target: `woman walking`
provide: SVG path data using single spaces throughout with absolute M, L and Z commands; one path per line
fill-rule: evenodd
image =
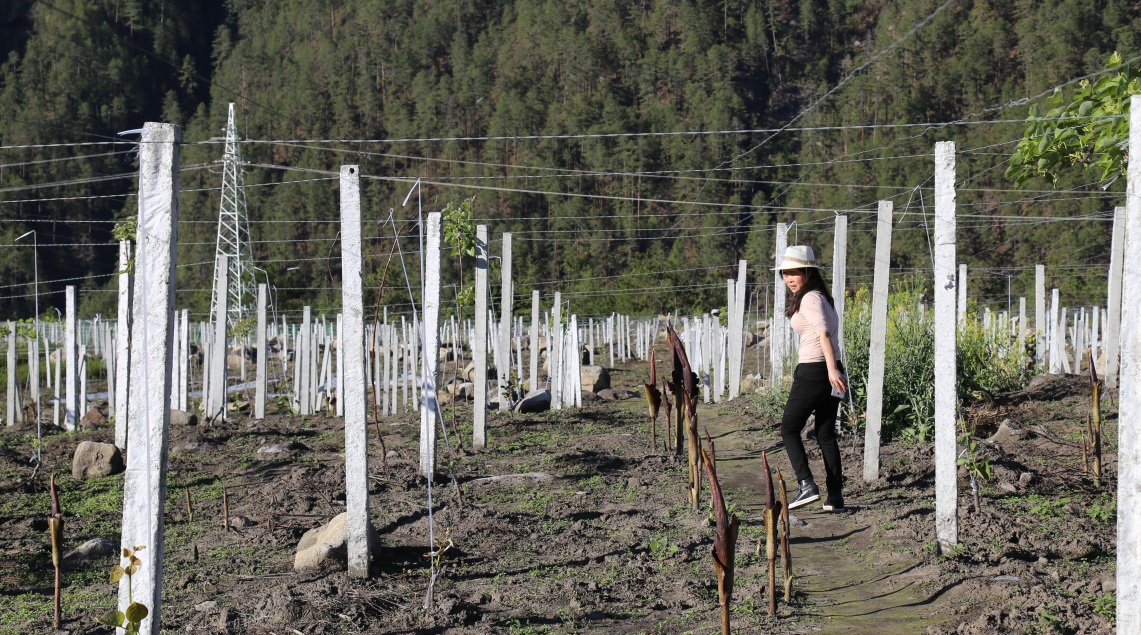
M 815 415 L 816 438 L 824 458 L 828 498 L 823 507 L 827 511 L 842 511 L 844 507 L 842 492 L 843 473 L 835 427 L 835 420 L 840 398 L 847 390 L 847 381 L 843 373 L 836 336 L 840 326 L 833 299 L 815 261 L 812 249 L 807 246 L 787 247 L 781 266 L 774 269 L 782 272 L 784 283 L 794 295 L 786 313 L 792 327 L 800 336 L 799 357 L 781 425 L 781 434 L 786 451 L 799 483 L 799 492 L 788 504 L 789 509 L 795 509 L 820 499 L 820 493 L 809 466 L 801 435 L 809 415 Z

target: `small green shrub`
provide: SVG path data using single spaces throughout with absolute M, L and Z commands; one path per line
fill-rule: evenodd
M 1115 621 L 1116 613 L 1116 596 L 1112 593 L 1105 593 L 1094 601 L 1093 606 L 1093 611 L 1111 621 Z

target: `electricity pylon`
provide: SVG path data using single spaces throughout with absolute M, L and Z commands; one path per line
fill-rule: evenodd
M 235 113 L 235 104 L 230 102 L 224 138 L 213 138 L 225 141 L 223 158 L 218 161 L 223 167 L 223 175 L 215 257 L 214 290 L 218 286 L 220 275 L 218 268 L 220 256 L 227 256 L 229 273 L 228 294 L 228 324 L 233 325 L 247 315 L 253 297 L 252 280 L 252 258 L 249 240 L 247 205 L 244 190 L 244 162 L 239 152 Z M 217 296 L 211 293 L 211 315 L 213 315 L 217 304 Z

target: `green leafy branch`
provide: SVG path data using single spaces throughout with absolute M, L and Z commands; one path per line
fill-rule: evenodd
M 472 207 L 476 197 L 471 197 L 458 203 L 450 202 L 442 211 L 442 229 L 445 242 L 455 247 L 457 256 L 460 260 L 461 274 L 459 280 L 463 281 L 462 268 L 462 256 L 475 256 L 476 247 L 475 224 L 472 218 Z M 456 303 L 460 306 L 469 306 L 474 304 L 474 287 L 462 283 L 457 292 Z
M 132 600 L 131 578 L 143 563 L 135 554 L 145 546 L 136 546 L 133 551 L 123 547 L 123 558 L 128 559 L 128 565 L 124 567 L 117 564 L 111 569 L 110 580 L 112 584 L 118 583 L 124 575 L 128 578 L 128 599 L 129 605 L 125 613 L 117 610 L 111 610 L 98 618 L 98 622 L 105 625 L 118 628 L 123 628 L 127 635 L 138 633 L 142 622 L 149 614 L 149 609 L 144 605 Z
M 1106 69 L 1121 69 L 1102 77 L 1094 83 L 1083 79 L 1070 103 L 1055 107 L 1043 116 L 1039 105 L 1031 106 L 1028 118 L 1034 120 L 1026 126 L 1024 137 L 1017 146 L 1005 175 L 1007 179 L 1015 180 L 1019 188 L 1035 177 L 1044 177 L 1056 188 L 1060 170 L 1077 165 L 1101 169 L 1101 182 L 1111 182 L 1125 175 L 1129 126 L 1128 114 L 1131 95 L 1141 94 L 1141 69 L 1128 65 L 1122 66 L 1121 56 L 1115 52 L 1106 63 Z M 1056 89 L 1051 100 L 1051 104 L 1063 104 L 1061 89 Z

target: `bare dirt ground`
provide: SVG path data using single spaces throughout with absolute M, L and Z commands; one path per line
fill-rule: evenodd
M 431 503 L 436 537 L 449 530 L 455 546 L 436 585 L 433 609 L 422 610 L 428 579 L 428 498 L 425 481 L 416 475 L 418 418 L 414 413 L 381 419 L 388 465 L 374 436 L 371 441 L 370 504 L 373 523 L 383 539 L 370 580 L 353 580 L 340 570 L 296 574 L 292 568 L 295 547 L 302 533 L 344 511 L 343 431 L 339 418 L 277 414 L 255 423 L 242 414 L 223 424 L 171 429 L 163 613 L 164 633 L 506 633 L 715 633 L 720 627 L 706 484 L 701 511 L 690 511 L 684 491 L 686 459 L 650 446 L 645 402 L 636 398 L 620 402 L 590 401 L 580 410 L 490 417 L 489 449 L 471 452 L 471 408 L 444 405 L 449 437 L 461 447 L 441 462 L 460 482 L 462 501 L 447 478 L 434 484 Z M 930 444 L 885 443 L 879 481 L 860 483 L 862 446 L 843 439 L 849 511 L 831 515 L 812 505 L 793 512 L 808 525 L 791 530 L 795 598 L 767 616 L 767 561 L 755 554 L 764 503 L 762 449 L 793 484 L 775 425 L 755 396 L 699 408 L 700 427 L 714 439 L 727 502 L 742 520 L 732 627 L 740 633 L 1111 633 L 1115 546 L 1116 408 L 1107 401 L 1106 480 L 1099 489 L 1084 473 L 1077 435 L 1089 406 L 1088 388 L 1079 378 L 1055 378 L 1035 388 L 971 406 L 966 412 L 983 439 L 1007 416 L 1031 431 L 1024 440 L 979 446 L 991 459 L 994 476 L 983 488 L 983 512 L 975 512 L 966 477 L 960 478 L 960 551 L 938 556 L 934 550 L 933 458 Z M 10 428 L 0 432 L 0 633 L 52 633 L 47 475 L 54 472 L 61 487 L 68 548 L 100 536 L 118 543 L 123 475 L 85 481 L 70 479 L 72 450 L 83 439 L 110 441 L 110 431 L 47 434 L 42 468 L 30 462 L 34 432 Z M 64 632 L 110 633 L 94 619 L 114 604 L 115 589 L 106 579 L 115 558 L 67 563 L 64 576 Z M 611 371 L 614 386 L 636 389 L 647 374 L 647 364 L 631 364 Z M 245 526 L 227 531 L 222 523 L 223 488 L 231 511 Z M 259 448 L 290 440 L 297 444 L 286 453 L 258 453 Z M 480 483 L 480 476 L 543 473 Z M 183 500 L 190 492 L 193 522 Z M 816 451 L 813 470 L 824 472 Z

